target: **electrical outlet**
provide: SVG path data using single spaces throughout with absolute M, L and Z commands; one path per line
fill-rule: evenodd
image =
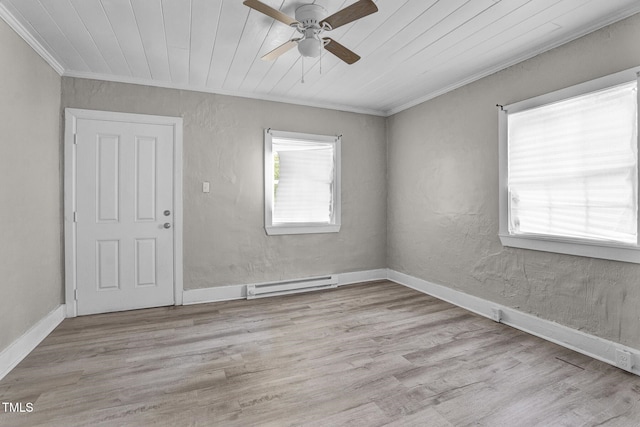
M 500 322 L 502 318 L 502 314 L 501 309 L 497 308 L 493 308 L 491 309 L 492 313 L 492 320 L 499 323 Z
M 616 366 L 624 370 L 629 371 L 633 368 L 632 354 L 624 350 L 620 349 L 616 349 Z

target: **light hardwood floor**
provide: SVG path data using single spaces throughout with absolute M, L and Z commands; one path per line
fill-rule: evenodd
M 315 426 L 640 426 L 640 377 L 489 320 L 397 284 L 381 282 L 312 293 L 250 301 L 236 301 L 193 306 L 161 308 L 66 319 L 43 343 L 0 383 L 0 402 L 33 402 L 34 412 L 25 414 L 6 414 L 0 406 L 0 426 L 279 426 L 298 425 Z

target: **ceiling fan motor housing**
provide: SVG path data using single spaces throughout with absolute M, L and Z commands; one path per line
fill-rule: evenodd
M 313 4 L 309 4 L 298 7 L 295 12 L 295 18 L 305 29 L 310 28 L 314 28 L 321 29 L 320 23 L 327 15 L 327 11 L 322 6 Z
M 296 9 L 295 16 L 296 20 L 301 24 L 303 28 L 298 30 L 304 35 L 303 39 L 298 42 L 298 49 L 301 55 L 314 58 L 321 55 L 322 47 L 322 42 L 319 35 L 322 31 L 322 27 L 319 23 L 326 17 L 327 12 L 322 6 L 313 4 L 300 6 Z

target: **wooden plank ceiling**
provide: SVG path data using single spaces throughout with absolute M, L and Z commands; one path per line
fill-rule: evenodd
M 640 11 L 640 1 L 629 0 L 376 0 L 379 12 L 330 32 L 331 37 L 360 55 L 362 59 L 353 65 L 347 65 L 326 51 L 319 59 L 304 59 L 305 83 L 301 82 L 303 66 L 299 52 L 294 48 L 273 62 L 261 61 L 261 56 L 295 36 L 295 30 L 243 5 L 241 0 L 0 0 L 0 15 L 22 28 L 64 71 L 64 75 L 180 88 L 388 115 L 467 83 Z M 351 4 L 356 0 L 261 0 L 267 4 L 293 17 L 299 5 L 311 2 L 322 5 L 331 14 Z

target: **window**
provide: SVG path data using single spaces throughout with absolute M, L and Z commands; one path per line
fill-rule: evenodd
M 500 240 L 507 246 L 640 263 L 640 252 L 638 248 L 638 75 L 639 69 L 633 69 L 504 107 L 500 113 Z
M 341 137 L 277 131 L 266 129 L 265 134 L 265 228 L 268 235 L 320 233 L 338 232 L 340 228 L 340 157 Z

